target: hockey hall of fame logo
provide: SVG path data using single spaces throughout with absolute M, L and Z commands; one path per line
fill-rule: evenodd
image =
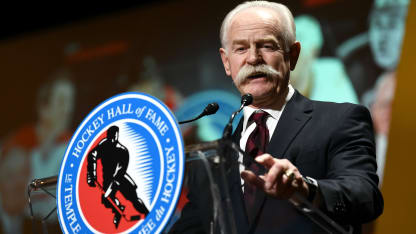
M 93 110 L 84 120 L 74 134 L 67 148 L 59 173 L 57 189 L 57 199 L 58 215 L 62 231 L 68 233 L 160 233 L 167 223 L 174 210 L 181 191 L 184 169 L 184 153 L 182 137 L 174 116 L 167 107 L 158 100 L 148 95 L 140 93 L 124 93 L 111 98 L 105 101 Z

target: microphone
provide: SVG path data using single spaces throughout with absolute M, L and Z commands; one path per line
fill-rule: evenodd
M 232 114 L 228 123 L 224 129 L 223 136 L 223 138 L 227 139 L 228 138 L 231 136 L 232 130 L 232 124 L 235 117 L 244 107 L 250 105 L 253 101 L 253 97 L 251 94 L 247 93 L 248 94 L 244 94 L 241 98 L 241 105 L 239 109 Z
M 218 104 L 214 102 L 207 105 L 201 114 L 196 117 L 196 118 L 184 121 L 180 121 L 179 124 L 182 124 L 192 122 L 197 120 L 205 116 L 215 114 L 219 108 L 219 106 Z

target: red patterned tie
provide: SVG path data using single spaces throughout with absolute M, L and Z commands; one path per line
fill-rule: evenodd
M 266 122 L 268 115 L 268 113 L 262 111 L 260 112 L 256 112 L 251 115 L 249 121 L 254 121 L 256 125 L 255 129 L 250 135 L 247 141 L 245 151 L 252 159 L 247 160 L 243 160 L 247 162 L 252 162 L 254 158 L 260 155 L 265 153 L 267 145 L 269 141 L 269 132 L 267 128 Z M 255 194 L 256 192 L 256 188 L 248 183 L 244 183 L 244 198 L 246 206 L 247 211 L 249 214 L 251 210 L 254 203 Z M 250 170 L 254 173 L 258 175 L 260 170 L 259 166 L 254 163 L 246 163 L 246 169 Z

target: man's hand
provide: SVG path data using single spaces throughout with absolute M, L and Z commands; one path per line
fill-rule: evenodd
M 298 170 L 289 160 L 285 159 L 277 159 L 273 157 L 269 154 L 263 154 L 263 155 L 256 157 L 255 160 L 266 168 L 267 172 L 263 175 L 256 176 L 253 172 L 246 170 L 241 172 L 241 176 L 246 183 L 250 183 L 254 185 L 259 189 L 263 190 L 266 194 L 272 197 L 279 199 L 287 199 L 291 198 L 294 193 L 298 192 L 306 196 L 307 196 L 309 192 L 308 185 L 303 181 L 302 176 Z
M 96 187 L 96 186 L 95 182 L 97 178 L 89 173 L 87 173 L 87 182 L 90 187 Z

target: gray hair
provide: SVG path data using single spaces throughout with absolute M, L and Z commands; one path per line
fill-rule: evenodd
M 226 48 L 227 38 L 229 29 L 233 18 L 240 12 L 246 9 L 259 7 L 260 8 L 266 8 L 274 10 L 279 15 L 283 22 L 281 26 L 283 29 L 280 36 L 281 36 L 284 42 L 284 49 L 286 50 L 290 49 L 288 48 L 296 39 L 296 30 L 292 13 L 285 5 L 278 3 L 271 2 L 265 1 L 248 1 L 239 5 L 229 12 L 224 19 L 221 26 L 220 33 L 220 37 L 221 43 L 223 48 Z

